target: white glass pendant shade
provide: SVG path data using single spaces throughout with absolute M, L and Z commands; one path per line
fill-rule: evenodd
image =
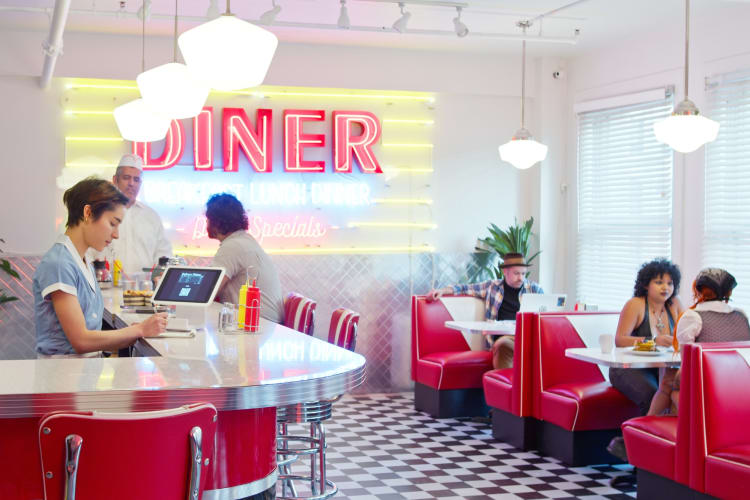
M 271 32 L 230 15 L 223 15 L 218 18 L 184 32 L 177 40 L 186 63 L 195 76 L 206 83 L 211 88 L 224 91 L 238 90 L 258 86 L 263 82 L 278 44 L 278 38 Z
M 201 112 L 210 91 L 209 87 L 203 82 L 198 80 L 191 72 L 186 65 L 173 62 L 153 68 L 138 75 L 136 79 L 142 98 L 155 112 L 165 115 L 173 119 L 193 118 Z
M 526 129 L 519 129 L 509 142 L 499 146 L 499 151 L 501 159 L 509 163 L 519 169 L 527 169 L 546 158 L 548 150 L 547 146 L 534 140 L 530 134 Z
M 653 128 L 657 140 L 668 145 L 678 152 L 685 153 L 693 152 L 703 145 L 716 139 L 719 128 L 719 123 L 700 115 L 698 110 L 690 100 L 683 100 L 675 109 L 671 116 L 654 124 Z
M 136 142 L 151 142 L 161 140 L 165 138 L 169 128 L 171 121 L 169 117 L 154 112 L 146 103 L 143 99 L 137 99 L 115 108 L 113 113 L 117 125 L 121 135 L 125 140 Z

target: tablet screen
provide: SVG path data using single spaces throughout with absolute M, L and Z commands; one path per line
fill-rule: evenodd
M 171 302 L 201 304 L 206 304 L 211 300 L 214 290 L 217 285 L 223 270 L 218 268 L 169 267 L 164 274 L 152 302 Z

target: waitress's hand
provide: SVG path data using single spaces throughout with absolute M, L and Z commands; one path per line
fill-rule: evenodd
M 656 336 L 654 340 L 655 344 L 660 346 L 669 347 L 673 345 L 673 336 L 665 334 L 661 334 L 657 336 Z
M 142 337 L 154 337 L 166 331 L 167 319 L 167 313 L 165 312 L 154 314 L 141 323 L 140 322 Z

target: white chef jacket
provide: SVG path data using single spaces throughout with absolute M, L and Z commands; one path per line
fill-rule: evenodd
M 149 269 L 158 263 L 158 258 L 162 256 L 173 257 L 172 244 L 167 240 L 160 217 L 154 210 L 140 201 L 136 201 L 134 205 L 126 210 L 123 220 L 119 227 L 119 238 L 114 240 L 100 253 L 94 253 L 95 259 L 107 259 L 112 266 L 114 259 L 118 259 L 122 262 L 123 270 L 126 274 L 132 277 L 134 273 L 141 272 L 144 268 Z

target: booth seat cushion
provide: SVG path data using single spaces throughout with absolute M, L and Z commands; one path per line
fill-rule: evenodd
M 416 381 L 420 383 L 439 390 L 456 389 L 481 388 L 483 374 L 487 371 L 492 369 L 491 353 L 487 351 L 462 351 L 460 352 L 438 352 L 423 357 L 417 361 L 417 374 Z
M 634 466 L 670 479 L 674 479 L 678 422 L 678 416 L 648 416 L 635 418 L 624 422 L 622 426 L 629 462 Z
M 493 370 L 485 373 L 483 377 L 483 383 L 485 399 L 488 406 L 508 412 L 512 412 L 512 401 L 514 368 L 507 368 L 505 369 Z
M 705 468 L 705 481 L 706 493 L 719 498 L 734 499 L 747 498 L 750 485 L 750 444 L 743 444 L 715 451 L 706 457 Z
M 543 419 L 570 431 L 596 430 L 618 428 L 624 420 L 638 416 L 638 408 L 607 382 L 575 382 L 561 384 L 549 387 L 541 393 L 541 414 Z

